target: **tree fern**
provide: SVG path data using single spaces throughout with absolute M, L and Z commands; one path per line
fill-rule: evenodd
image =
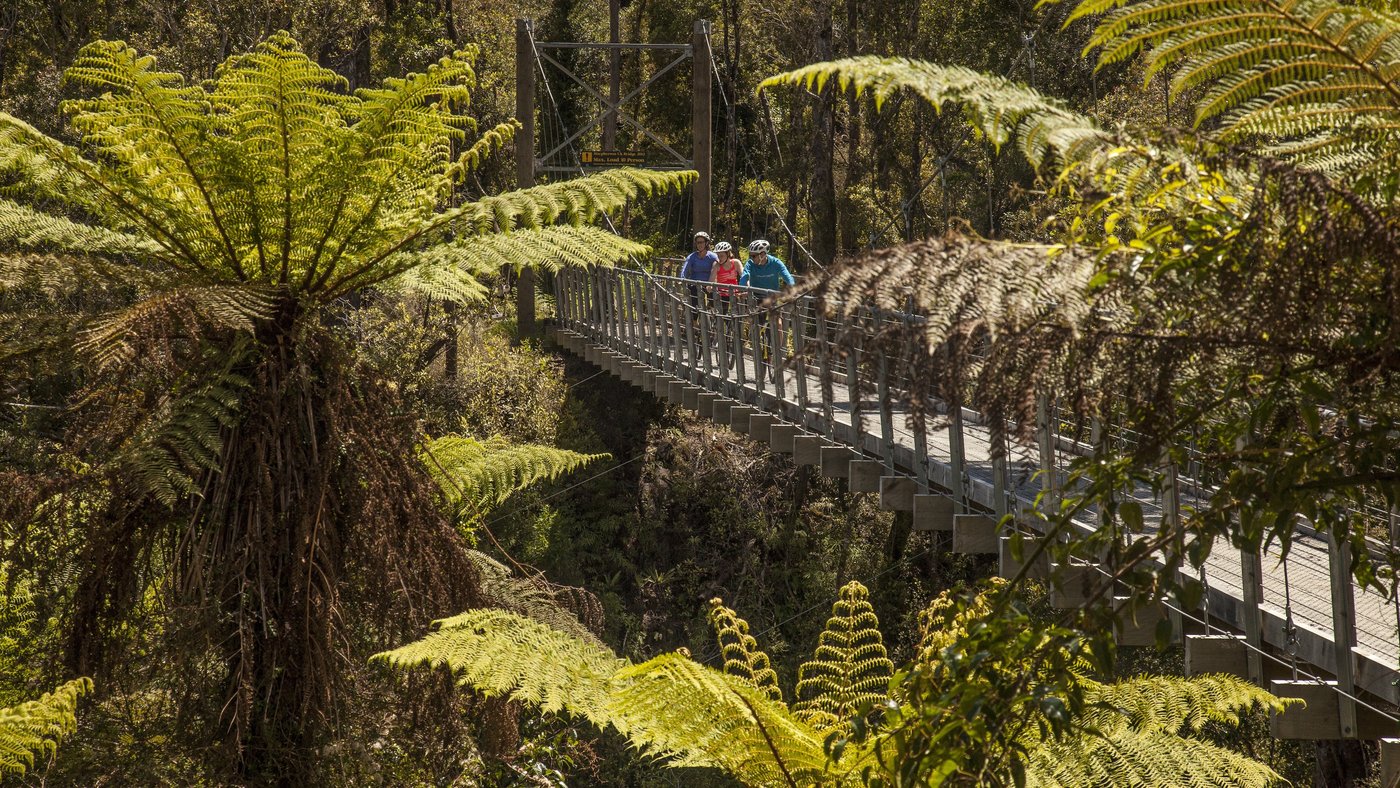
M 1100 50 L 1100 64 L 1111 64 L 1145 51 L 1148 76 L 1171 69 L 1174 93 L 1199 87 L 1205 90 L 1196 104 L 1197 123 L 1219 116 L 1226 137 L 1265 135 L 1276 140 L 1273 149 L 1335 172 L 1391 172 L 1398 147 L 1396 131 L 1400 128 L 1400 15 L 1374 4 L 1338 2 L 1334 0 L 1222 0 L 1082 0 L 1072 12 L 1070 19 L 1103 14 L 1089 45 Z
M 738 677 L 763 692 L 774 701 L 782 701 L 782 694 L 776 673 L 767 654 L 759 648 L 755 639 L 749 632 L 748 622 L 741 618 L 718 598 L 710 600 L 709 622 L 715 630 L 725 673 Z
M 830 730 L 847 723 L 862 706 L 876 706 L 885 700 L 894 666 L 887 656 L 877 618 L 869 601 L 867 588 L 853 580 L 841 589 L 838 600 L 833 604 L 832 615 L 820 636 L 812 660 L 800 665 L 795 693 L 794 713 L 798 718 L 820 730 Z
M 22 774 L 34 766 L 36 754 L 52 753 L 63 737 L 76 729 L 76 707 L 79 698 L 92 690 L 91 679 L 79 678 L 64 684 L 37 700 L 6 708 L 0 708 L 0 773 Z
M 437 629 L 421 641 L 375 656 L 376 660 L 404 668 L 415 666 L 442 666 L 451 670 L 461 683 L 488 694 L 498 694 L 551 711 L 563 711 L 605 727 L 613 727 L 646 753 L 671 759 L 675 765 L 719 767 L 748 785 L 810 785 L 821 781 L 828 765 L 820 734 L 795 719 L 785 707 L 745 681 L 698 664 L 680 654 L 668 654 L 631 666 L 604 648 L 509 612 L 477 609 L 437 623 Z
M 92 159 L 9 116 L 0 115 L 0 171 L 15 181 L 16 194 L 41 195 L 82 184 L 87 210 L 101 226 L 88 226 L 60 217 L 44 217 L 11 202 L 0 202 L 0 246 L 130 257 L 185 276 L 184 284 L 264 284 L 286 288 L 302 298 L 325 303 L 349 291 L 383 282 L 428 259 L 413 256 L 449 240 L 465 248 L 467 237 L 558 222 L 579 223 L 618 209 L 635 196 L 681 187 L 694 175 L 623 169 L 442 208 L 451 188 L 510 137 L 512 126 L 502 125 L 472 140 L 473 122 L 455 110 L 465 105 L 475 77 L 468 49 L 406 78 L 387 80 L 382 88 L 345 95 L 343 78 L 309 60 L 290 37 L 278 33 L 246 55 L 230 58 L 207 85 L 192 85 L 121 42 L 96 42 L 84 48 L 66 78 L 97 95 L 64 104 Z M 494 251 L 511 255 L 495 262 L 514 265 L 575 263 L 579 259 L 580 235 L 543 233 Z M 472 142 L 454 159 L 452 144 Z
M 421 450 L 421 458 L 429 473 L 438 483 L 449 504 L 459 517 L 474 517 L 499 504 L 516 491 L 538 482 L 557 478 L 592 462 L 608 458 L 606 454 L 588 455 L 547 446 L 514 443 L 501 437 L 480 441 L 465 436 L 449 435 L 426 441 Z
M 1027 786 L 1151 785 L 1159 783 L 1164 775 L 1179 774 L 1178 783 L 1196 786 L 1270 786 L 1284 784 L 1282 778 L 1265 764 L 1221 746 L 1190 737 L 1208 721 L 1238 726 L 1243 714 L 1255 709 L 1282 710 L 1288 703 L 1238 678 L 1227 676 L 1199 676 L 1195 677 L 1145 676 L 1108 684 L 1088 683 L 1083 731 L 1065 739 L 1047 739 L 1032 750 L 1027 765 Z
M 88 561 L 81 587 L 99 590 L 82 608 L 78 639 L 103 638 L 147 591 L 192 614 L 179 624 L 204 633 L 198 642 L 227 644 L 212 664 L 227 671 L 205 730 L 227 732 L 228 780 L 255 783 L 267 774 L 302 783 L 315 765 L 305 754 L 337 714 L 336 669 L 347 645 L 344 610 L 350 604 L 388 620 L 481 597 L 459 531 L 441 512 L 395 389 L 356 357 L 336 315 L 350 295 L 368 288 L 412 289 L 459 300 L 476 297 L 488 270 L 612 262 L 642 248 L 610 239 L 589 256 L 584 249 L 604 236 L 574 227 L 622 208 L 636 196 L 680 189 L 694 174 L 624 170 L 477 199 L 461 186 L 515 131 L 508 123 L 480 134 L 466 110 L 475 84 L 474 51 L 467 47 L 417 73 L 351 93 L 344 78 L 310 60 L 291 37 L 281 32 L 223 63 L 207 81 L 186 79 L 122 42 L 97 41 L 82 48 L 65 79 L 73 99 L 62 105 L 77 140 L 67 145 L 6 114 L 0 122 L 0 276 L 29 283 L 55 282 L 57 269 L 97 273 L 109 313 L 90 320 L 64 314 L 57 340 L 36 341 L 22 309 L 0 316 L 0 358 L 45 351 L 88 358 L 73 420 L 104 466 L 97 473 L 123 501 L 88 526 L 90 545 L 121 544 L 182 580 L 146 590 L 112 578 L 111 561 Z M 456 468 L 457 506 L 473 514 L 520 484 L 581 463 L 581 458 L 516 452 L 478 445 L 475 458 L 501 464 Z

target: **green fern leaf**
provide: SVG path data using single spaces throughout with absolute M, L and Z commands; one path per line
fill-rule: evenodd
M 92 691 L 92 681 L 87 678 L 80 678 L 65 683 L 37 700 L 6 708 L 0 708 L 0 773 L 23 774 L 34 766 L 36 754 L 53 752 L 63 737 L 76 729 L 76 709 L 79 698 Z
M 782 692 L 768 655 L 758 647 L 755 638 L 749 634 L 749 624 L 731 609 L 723 605 L 721 598 L 715 598 L 710 601 L 709 621 L 716 633 L 721 655 L 724 661 L 723 672 L 737 677 L 763 692 L 773 701 L 782 702 Z
M 886 700 L 894 665 L 888 658 L 876 615 L 868 599 L 868 590 L 861 584 L 852 580 L 842 588 L 811 660 L 800 665 L 793 709 L 798 718 L 820 730 L 832 730 L 847 723 L 863 704 L 877 705 Z
M 807 726 L 763 691 L 738 678 L 706 667 L 674 652 L 621 670 L 613 681 L 610 709 L 614 726 L 653 754 L 679 756 L 677 765 L 718 767 L 748 785 L 803 785 L 840 782 L 829 773 L 821 732 Z
M 842 784 L 844 778 L 829 769 L 821 734 L 794 718 L 784 706 L 742 680 L 705 667 L 679 654 L 666 654 L 638 665 L 629 665 L 604 648 L 515 614 L 496 610 L 476 610 L 437 623 L 437 630 L 420 641 L 373 657 L 400 668 L 429 666 L 449 668 L 461 682 L 487 694 L 501 695 L 551 711 L 563 711 L 618 730 L 646 753 L 668 758 L 676 765 L 718 767 L 748 785 L 783 785 Z
M 1400 121 L 1400 14 L 1373 4 L 1337 2 L 1333 0 L 1144 0 L 1127 4 L 1114 0 L 1083 0 L 1072 12 L 1071 19 L 1103 14 L 1088 47 L 1100 49 L 1100 65 L 1115 63 L 1145 52 L 1148 78 L 1170 68 L 1174 95 L 1198 87 L 1205 91 L 1197 104 L 1196 123 L 1219 117 L 1225 138 L 1263 138 L 1275 140 L 1274 152 L 1288 154 L 1294 141 L 1307 138 L 1315 155 L 1303 161 L 1337 172 L 1383 175 L 1394 171 L 1397 146 L 1395 131 Z M 1351 150 L 1347 156 L 1330 154 L 1331 148 Z
M 606 454 L 588 455 L 547 446 L 514 443 L 501 437 L 480 441 L 465 436 L 449 435 L 426 441 L 419 455 L 429 473 L 439 485 L 447 501 L 459 518 L 471 519 L 500 504 L 512 494 L 532 484 L 558 478 L 587 464 L 609 458 Z
M 547 625 L 503 610 L 473 610 L 434 623 L 434 631 L 421 640 L 377 655 L 372 659 L 403 668 L 422 666 L 449 668 L 461 682 L 489 695 L 499 695 L 540 707 L 547 712 L 566 711 L 604 725 L 610 724 L 608 682 L 623 663 L 609 649 L 551 628 Z
M 997 148 L 1019 135 L 1023 152 L 1036 168 L 1044 165 L 1049 155 L 1082 155 L 1082 150 L 1103 145 L 1106 137 L 1091 120 L 1064 107 L 1061 103 L 1027 87 L 999 77 L 984 74 L 965 68 L 905 59 L 863 56 L 815 64 L 780 74 L 760 82 L 759 91 L 786 84 L 811 88 L 816 82 L 833 76 L 858 95 L 871 93 L 878 109 L 896 91 L 909 91 L 922 98 L 940 112 L 946 104 L 960 105 L 970 125 Z

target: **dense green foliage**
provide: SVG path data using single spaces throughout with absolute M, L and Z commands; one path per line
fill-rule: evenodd
M 75 604 L 66 611 L 67 669 L 80 674 L 113 670 L 104 653 L 122 625 L 156 607 L 171 619 L 150 634 L 186 659 L 170 676 L 207 705 L 206 747 L 224 731 L 223 758 L 206 762 L 215 780 L 309 780 L 320 768 L 310 753 L 320 748 L 358 670 L 355 652 L 381 637 L 386 622 L 409 623 L 424 608 L 484 599 L 465 537 L 438 510 L 432 473 L 416 462 L 419 436 L 399 408 L 394 384 L 363 363 L 338 327 L 343 299 L 371 288 L 383 296 L 478 302 L 505 260 L 544 266 L 609 262 L 646 249 L 585 224 L 640 195 L 680 186 L 690 175 L 629 170 L 475 199 L 460 199 L 461 186 L 514 129 L 506 123 L 478 135 L 464 110 L 475 81 L 470 50 L 443 59 L 425 71 L 348 94 L 343 78 L 311 61 L 287 34 L 279 33 L 221 65 L 209 81 L 192 85 L 121 42 L 98 41 L 83 48 L 65 78 L 96 95 L 63 104 L 82 143 L 70 146 L 9 115 L 0 115 L 0 149 L 9 186 L 0 208 L 7 280 L 5 355 L 46 364 L 28 384 L 68 368 L 81 375 L 64 406 L 98 422 L 59 444 L 44 445 L 30 483 L 38 499 L 17 502 L 4 539 L 14 561 L 33 560 L 22 548 L 56 532 L 81 544 Z M 499 442 L 443 444 L 434 444 L 450 469 L 437 474 L 455 513 L 498 500 L 525 482 L 554 475 L 586 458 L 546 449 L 507 449 Z M 111 308 L 79 308 L 36 348 L 24 323 L 95 279 L 106 286 Z M 62 475 L 65 445 L 81 448 L 82 472 Z M 87 516 L 75 518 L 63 502 L 92 500 Z M 346 623 L 343 608 L 382 617 Z M 50 294 L 33 285 L 57 274 L 61 280 Z
M 52 753 L 63 736 L 72 733 L 76 727 L 76 710 L 78 699 L 93 689 L 90 679 L 78 679 L 67 683 L 35 700 L 11 707 L 0 708 L 0 773 L 22 773 L 34 767 L 36 754 Z
M 1072 687 L 1043 682 L 1056 672 L 1033 657 L 1048 635 L 1030 634 L 1037 648 L 1026 651 L 968 651 L 987 642 L 969 636 L 995 603 L 984 594 L 965 602 L 948 593 L 934 601 L 923 617 L 924 638 L 919 655 L 892 684 L 879 633 L 859 583 L 845 586 L 811 660 L 803 664 L 796 694 L 807 696 L 788 710 L 766 671 L 751 668 L 768 660 L 747 642 L 742 660 L 731 654 L 720 671 L 673 652 L 632 666 L 606 649 L 541 623 L 500 611 L 472 611 L 437 622 L 429 637 L 375 657 L 400 667 L 445 667 L 466 686 L 615 728 L 645 753 L 663 757 L 676 767 L 714 766 L 748 785 L 1011 785 L 1011 773 L 1028 786 L 1072 786 L 1181 784 L 1223 786 L 1280 784 L 1280 777 L 1264 765 L 1193 736 L 1209 721 L 1235 725 L 1257 705 L 1279 710 L 1281 701 L 1234 677 L 1151 678 L 1104 684 L 1076 674 Z M 1027 718 L 978 722 L 982 714 L 1016 710 L 999 696 L 1009 692 L 1033 708 Z M 748 626 L 730 612 L 713 616 L 722 647 Z M 1008 639 L 1003 624 L 1026 629 L 1028 617 L 995 619 L 996 644 Z M 993 747 L 997 725 L 1014 731 L 1003 751 Z M 863 646 L 857 650 L 834 646 L 854 634 Z M 954 726 L 969 732 L 949 735 Z
M 310 0 L 301 4 L 13 0 L 0 8 L 0 479 L 11 493 L 0 505 L 0 705 L 17 706 L 58 685 L 55 708 L 21 745 L 23 764 L 64 736 L 57 758 L 33 773 L 51 784 L 675 784 L 699 785 L 820 783 L 1105 784 L 1108 780 L 1262 785 L 1311 775 L 1296 749 L 1254 747 L 1266 695 L 1232 680 L 1110 675 L 1106 644 L 1034 604 L 1038 590 L 927 600 L 989 569 L 837 486 L 513 334 L 509 268 L 603 263 L 684 248 L 694 228 L 737 242 L 766 235 L 790 263 L 834 303 L 920 307 L 930 318 L 921 336 L 882 336 L 884 351 L 934 350 L 914 373 L 935 393 L 1028 428 L 1035 397 L 1051 390 L 1075 417 L 1121 427 L 1070 482 L 1081 490 L 1052 521 L 1092 505 L 1107 513 L 1100 533 L 1064 549 L 1115 555 L 1136 595 L 1195 594 L 1133 564 L 1160 546 L 1180 568 L 1223 546 L 1287 539 L 1296 514 L 1359 539 L 1380 529 L 1354 513 L 1395 504 L 1395 194 L 1396 24 L 1392 3 L 1064 0 L 630 3 L 621 16 L 625 40 L 687 42 L 693 18 L 715 19 L 715 227 L 690 228 L 686 176 L 628 170 L 520 189 L 505 150 L 514 133 L 514 15 L 535 18 L 537 39 L 603 40 L 607 9 L 566 0 L 464 4 L 459 0 Z M 1215 459 L 1214 496 L 1177 531 L 1135 540 L 1141 513 L 1115 493 L 1132 481 L 1162 487 L 1161 450 L 1184 466 L 1183 440 Z M 683 77 L 653 87 L 634 111 L 671 140 L 688 139 L 689 98 Z M 538 127 L 594 114 L 587 92 L 545 67 Z M 566 51 L 557 56 L 602 86 L 607 58 Z M 626 55 L 624 95 L 667 62 Z M 445 672 L 391 670 L 385 663 L 450 665 L 476 692 L 453 691 Z M 1361 579 L 1388 586 L 1388 569 L 1360 561 Z M 83 674 L 98 681 L 74 720 L 79 685 Z M 624 123 L 620 148 L 646 144 Z

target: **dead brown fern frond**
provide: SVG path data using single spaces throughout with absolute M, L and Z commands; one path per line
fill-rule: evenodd
M 869 390 L 880 362 L 903 369 L 914 391 L 926 391 L 946 403 L 973 402 L 1023 424 L 1034 392 L 1059 370 L 1057 348 L 1101 318 L 1099 301 L 1082 297 L 1097 267 L 1092 252 L 1071 248 L 1012 244 L 954 235 L 879 250 L 836 266 L 807 290 L 825 314 L 835 344 L 844 354 L 860 354 L 859 389 Z M 931 403 L 904 393 L 912 410 L 920 417 Z M 833 365 L 817 363 L 829 372 Z
M 107 372 L 121 366 L 128 366 L 139 357 L 149 364 L 170 365 L 178 353 L 172 344 L 197 345 L 207 331 L 231 331 L 251 334 L 258 322 L 270 318 L 274 301 L 267 289 L 244 286 L 202 285 L 166 289 L 97 320 L 82 332 L 77 347 L 91 359 L 98 372 Z

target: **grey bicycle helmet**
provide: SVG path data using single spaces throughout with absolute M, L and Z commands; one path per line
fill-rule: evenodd
M 725 241 L 720 241 L 713 246 L 713 251 L 717 253 L 722 252 L 731 252 L 733 248 L 729 242 Z
M 707 242 L 711 242 L 711 237 L 707 232 L 703 231 L 699 231 L 694 234 L 693 239 L 704 238 Z
M 756 253 L 766 253 L 770 246 L 768 241 L 761 239 L 757 239 L 750 242 L 748 250 L 751 254 Z

